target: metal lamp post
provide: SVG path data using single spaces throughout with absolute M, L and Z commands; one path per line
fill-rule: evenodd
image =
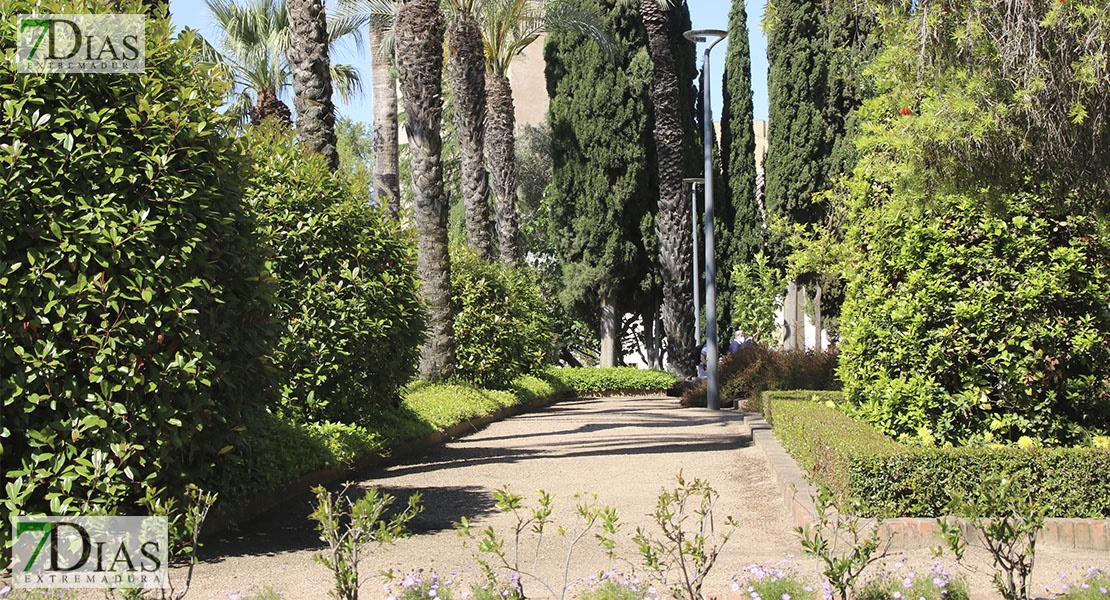
M 707 408 L 719 410 L 717 327 L 715 276 L 716 269 L 715 255 L 713 184 L 712 147 L 712 124 L 710 97 L 710 53 L 714 46 L 726 38 L 728 32 L 720 30 L 693 30 L 683 33 L 687 39 L 696 43 L 707 42 L 704 52 L 702 80 L 704 123 L 703 139 L 704 143 L 705 236 L 706 290 L 706 320 Z
M 696 217 L 697 213 L 696 190 L 697 185 L 704 182 L 704 178 L 684 178 L 683 182 L 691 184 L 691 203 L 693 259 L 693 293 L 694 297 L 695 345 L 700 345 L 700 314 L 701 306 L 700 292 L 701 288 L 700 283 L 698 247 L 697 221 Z

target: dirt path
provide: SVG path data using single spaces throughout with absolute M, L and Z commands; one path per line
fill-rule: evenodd
M 451 525 L 464 515 L 481 528 L 491 524 L 500 532 L 507 532 L 513 520 L 495 511 L 492 490 L 507 485 L 535 506 L 535 490 L 542 488 L 555 495 L 556 523 L 574 526 L 575 493 L 596 494 L 598 503 L 616 507 L 623 525 L 618 549 L 623 557 L 638 562 L 630 537 L 637 527 L 654 528 L 650 515 L 663 488 L 673 489 L 677 473 L 706 479 L 721 495 L 716 511 L 719 525 L 725 515 L 734 515 L 742 526 L 720 561 L 714 588 L 723 588 L 728 575 L 755 561 L 777 560 L 801 552 L 768 475 L 766 459 L 758 448 L 740 446 L 741 415 L 733 411 L 712 412 L 702 409 L 679 409 L 673 398 L 614 398 L 563 401 L 537 412 L 514 417 L 390 467 L 363 474 L 362 486 L 376 486 L 402 499 L 415 492 L 422 493 L 426 510 L 412 525 L 417 534 L 392 546 L 373 549 L 363 571 L 431 569 L 446 574 L 456 569 L 474 575 L 473 544 L 466 548 Z M 322 546 L 307 518 L 310 498 L 306 495 L 243 530 L 239 536 L 210 542 L 203 550 L 208 560 L 197 567 L 190 598 L 223 599 L 233 592 L 269 586 L 293 600 L 325 598 L 330 585 L 328 572 L 311 558 Z M 585 577 L 612 566 L 628 573 L 632 567 L 619 561 L 611 565 L 591 536 L 576 547 L 570 578 Z M 561 587 L 566 538 L 547 535 L 536 569 L 553 588 Z M 382 579 L 375 578 L 362 587 L 365 597 L 384 597 Z M 523 555 L 531 563 L 531 547 Z
M 658 531 L 650 517 L 662 489 L 673 489 L 676 474 L 706 479 L 721 494 L 716 510 L 718 527 L 727 514 L 735 517 L 741 526 L 709 579 L 706 592 L 737 597 L 728 590 L 730 577 L 752 563 L 773 563 L 791 556 L 813 582 L 818 580 L 815 560 L 804 558 L 780 497 L 771 482 L 768 463 L 760 448 L 741 444 L 742 420 L 740 412 L 679 408 L 673 398 L 617 398 L 568 400 L 539 411 L 514 417 L 395 465 L 361 474 L 360 487 L 375 486 L 402 499 L 417 491 L 423 495 L 425 511 L 412 525 L 416 535 L 388 547 L 372 548 L 363 565 L 362 598 L 386 598 L 379 572 L 391 569 L 402 572 L 423 568 L 462 580 L 477 578 L 473 543 L 466 547 L 451 525 L 465 515 L 478 528 L 490 526 L 506 537 L 514 519 L 496 512 L 492 491 L 505 485 L 535 506 L 535 490 L 542 488 L 555 495 L 555 522 L 574 530 L 574 494 L 596 494 L 598 503 L 616 507 L 622 522 L 618 561 L 610 562 L 590 535 L 575 548 L 568 573 L 571 581 L 612 568 L 628 573 L 640 561 L 630 538 L 637 527 Z M 211 600 L 235 598 L 235 593 L 271 587 L 289 600 L 321 600 L 331 587 L 329 572 L 311 558 L 322 546 L 309 519 L 311 497 L 305 493 L 235 535 L 207 543 L 203 553 L 207 560 L 198 567 L 189 598 Z M 1110 565 L 1110 553 L 1039 550 L 1036 589 L 1039 593 L 1062 572 L 1076 572 L 1091 564 Z M 533 541 L 521 552 L 521 565 L 535 565 L 534 572 L 555 591 L 561 590 L 567 539 L 550 533 L 544 539 L 538 559 L 533 562 Z M 993 598 L 988 575 L 970 573 L 974 598 Z M 906 558 L 923 573 L 933 561 L 927 551 L 917 551 L 906 557 L 891 556 L 890 565 Z M 528 579 L 525 587 L 532 597 L 547 596 L 541 583 Z

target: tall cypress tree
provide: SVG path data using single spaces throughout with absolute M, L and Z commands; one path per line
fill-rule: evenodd
M 723 301 L 722 322 L 726 327 L 730 325 L 733 304 L 747 299 L 734 297 L 730 282 L 731 273 L 736 265 L 750 262 L 754 256 L 763 246 L 763 223 L 756 197 L 756 178 L 753 95 L 751 83 L 751 61 L 745 0 L 733 0 L 729 17 L 728 44 L 725 62 L 723 93 L 723 113 L 721 117 L 721 167 L 725 180 L 720 212 L 721 234 L 718 245 L 721 265 L 719 273 L 724 284 L 719 292 Z
M 768 150 L 765 165 L 765 203 L 769 215 L 782 215 L 797 223 L 819 223 L 825 212 L 811 201 L 813 194 L 827 188 L 827 162 L 832 140 L 825 122 L 828 68 L 821 17 L 823 0 L 772 0 L 765 14 L 768 42 L 769 73 L 768 78 L 769 113 Z
M 772 0 L 765 14 L 765 27 L 768 31 L 769 146 L 765 166 L 765 205 L 769 216 L 785 217 L 788 221 L 816 228 L 826 226 L 826 205 L 812 201 L 814 194 L 830 189 L 839 176 L 851 171 L 856 159 L 852 139 L 854 126 L 852 112 L 861 103 L 860 71 L 874 53 L 877 42 L 871 34 L 875 17 L 865 4 L 851 0 Z M 839 296 L 822 308 L 821 290 L 830 282 L 826 273 L 808 273 L 801 276 L 797 282 L 811 288 L 815 295 L 815 317 L 819 322 L 822 311 L 826 316 L 838 314 Z M 782 265 L 791 249 L 777 242 L 773 248 L 774 259 Z M 801 323 L 793 323 L 796 332 Z
M 624 0 L 601 0 L 600 9 L 614 42 L 612 57 L 603 52 L 594 41 L 570 32 L 550 34 L 545 49 L 553 171 L 553 177 L 545 201 L 549 210 L 549 237 L 562 267 L 563 291 L 561 300 L 579 315 L 595 322 L 604 305 L 615 309 L 615 315 L 643 310 L 635 302 L 645 295 L 641 283 L 649 278 L 654 264 L 645 247 L 645 235 L 655 235 L 641 224 L 656 207 L 650 186 L 650 125 L 647 108 L 650 104 L 651 63 L 645 48 L 645 36 L 634 6 Z

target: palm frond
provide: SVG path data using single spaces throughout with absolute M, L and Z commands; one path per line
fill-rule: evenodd
M 362 81 L 357 69 L 351 65 L 341 64 L 332 64 L 330 68 L 332 80 L 335 89 L 339 94 L 342 101 L 346 103 L 353 98 L 362 95 L 363 87 Z

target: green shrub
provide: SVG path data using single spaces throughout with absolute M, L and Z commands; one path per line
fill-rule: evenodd
M 762 391 L 799 389 L 808 390 L 840 390 L 840 383 L 836 376 L 838 357 L 836 352 L 790 351 L 775 351 L 764 345 L 751 345 L 724 357 L 719 366 L 718 374 L 720 399 L 726 404 L 740 402 L 747 411 L 761 411 L 758 400 Z M 698 384 L 684 391 L 681 402 L 682 406 L 706 406 L 706 381 L 702 380 Z
M 423 325 L 419 304 L 412 246 L 395 225 L 381 218 L 373 209 L 355 201 L 339 179 L 331 174 L 321 157 L 306 151 L 293 140 L 293 130 L 275 123 L 253 128 L 244 140 L 255 163 L 246 197 L 258 215 L 259 224 L 272 252 L 272 268 L 280 283 L 278 320 L 284 325 L 277 360 L 281 385 L 283 414 L 303 422 L 328 421 L 365 424 L 398 399 L 399 389 L 413 377 Z
M 632 367 L 594 368 L 565 368 L 549 367 L 546 373 L 560 381 L 576 395 L 585 396 L 613 393 L 642 393 L 661 392 L 669 389 L 677 383 L 677 379 L 673 374 L 657 371 L 640 369 Z
M 961 445 L 1031 437 L 1049 445 L 1085 444 L 1090 437 L 1110 431 L 1110 295 L 1110 248 L 1103 244 L 1096 222 L 1085 216 L 1056 216 L 1045 207 L 1055 203 L 1026 194 L 994 200 L 963 195 L 939 199 L 921 215 L 907 218 L 903 207 L 876 208 L 855 233 L 860 249 L 858 269 L 849 284 L 843 311 L 840 373 L 849 402 L 859 406 L 859 414 L 893 436 L 926 437 Z
M 479 386 L 498 388 L 504 387 L 517 377 L 538 371 L 552 355 L 554 342 L 551 318 L 535 277 L 528 269 L 515 269 L 498 261 L 484 261 L 468 250 L 459 250 L 452 255 L 452 301 L 455 318 L 454 325 L 456 340 L 456 378 Z
M 1110 488 L 1102 482 L 1110 465 L 1110 450 L 1087 448 L 1037 448 L 1023 449 L 1011 447 L 937 448 L 899 444 L 868 424 L 855 420 L 825 402 L 840 403 L 834 392 L 765 392 L 762 399 L 775 434 L 816 484 L 828 486 L 842 505 L 858 499 L 868 510 L 866 516 L 934 517 L 944 515 L 953 496 L 971 493 L 991 477 L 1027 469 L 1031 475 L 1030 485 L 1037 485 L 1050 517 L 1107 518 L 1110 514 Z M 808 394 L 811 399 L 798 398 L 799 394 Z
M 2 444 L 4 492 L 0 512 L 5 523 L 9 513 L 94 514 L 100 511 L 132 513 L 145 493 L 164 486 L 172 494 L 183 491 L 186 482 L 215 487 L 223 473 L 245 411 L 272 398 L 263 361 L 272 348 L 269 294 L 252 219 L 242 199 L 242 158 L 236 144 L 220 132 L 232 125 L 216 112 L 227 89 L 220 76 L 203 63 L 190 35 L 171 40 L 168 20 L 146 20 L 146 72 L 139 74 L 54 75 L 15 74 L 17 14 L 43 11 L 71 12 L 73 3 L 9 1 L 0 17 L 0 96 L 2 100 L 0 166 L 6 182 L 0 188 L 0 391 L 3 401 Z M 0 538 L 7 545 L 7 527 Z
M 312 471 L 346 466 L 363 457 L 383 454 L 387 447 L 382 435 L 359 426 L 335 423 L 300 424 L 277 416 L 268 411 L 261 411 L 245 419 L 245 431 L 241 440 L 227 456 L 227 476 L 224 484 L 219 490 L 221 502 L 217 509 L 222 509 L 261 494 L 272 492 Z

